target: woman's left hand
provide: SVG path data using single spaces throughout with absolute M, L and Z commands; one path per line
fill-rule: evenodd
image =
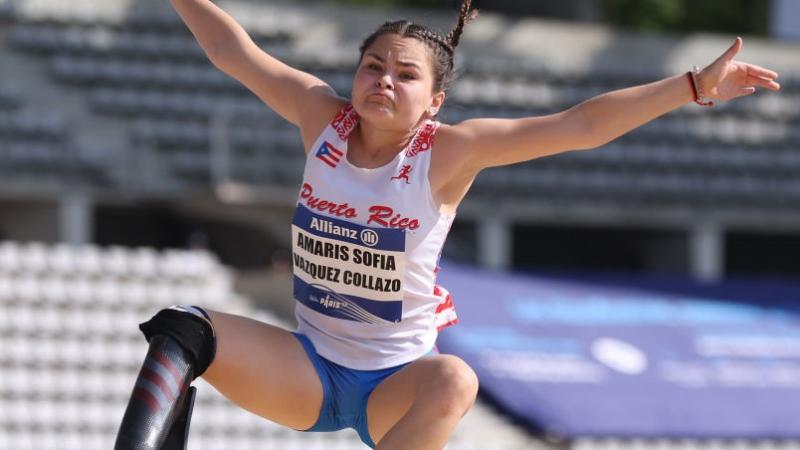
M 707 98 L 725 101 L 752 94 L 756 91 L 756 86 L 776 91 L 780 89 L 780 85 L 775 80 L 779 75 L 775 72 L 759 66 L 739 61 L 733 59 L 742 48 L 742 38 L 737 37 L 733 45 L 711 64 L 700 72 L 699 81 Z

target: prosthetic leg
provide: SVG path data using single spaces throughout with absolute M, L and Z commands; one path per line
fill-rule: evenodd
M 182 406 L 182 412 L 178 415 L 175 423 L 173 424 L 162 449 L 167 450 L 186 450 L 187 446 L 191 416 L 193 411 L 194 403 L 196 395 L 196 387 L 190 387 L 187 393 L 187 397 Z
M 114 450 L 185 450 L 195 397 L 196 389 L 190 386 L 191 381 L 204 372 L 213 360 L 215 348 L 215 339 L 212 326 L 207 314 L 201 308 L 177 306 L 161 311 L 149 321 L 139 325 L 151 345 L 138 376 L 117 436 Z

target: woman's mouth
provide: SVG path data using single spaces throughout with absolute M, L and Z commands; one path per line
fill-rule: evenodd
M 393 100 L 388 96 L 384 94 L 372 94 L 368 96 L 368 100 L 374 101 L 374 102 L 389 106 L 393 106 Z

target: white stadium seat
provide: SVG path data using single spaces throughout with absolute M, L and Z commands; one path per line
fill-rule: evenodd
M 21 267 L 19 246 L 15 243 L 8 241 L 0 243 L 0 270 L 7 273 L 14 273 L 22 268 Z
M 4 318 L 0 328 L 0 450 L 104 450 L 110 448 L 147 347 L 137 326 L 161 308 L 174 304 L 187 303 L 234 311 L 272 323 L 280 323 L 276 316 L 251 310 L 232 289 L 231 275 L 213 255 L 198 251 L 111 248 L 105 249 L 92 245 L 81 246 L 30 244 L 2 242 L 0 246 L 0 317 Z M 304 434 L 285 429 L 238 408 L 202 380 L 198 380 L 199 393 L 190 442 L 200 449 L 264 449 L 363 448 L 354 435 L 345 435 L 345 439 Z
M 140 248 L 135 250 L 130 259 L 130 270 L 136 277 L 147 278 L 155 277 L 157 274 L 157 255 L 154 250 L 146 248 Z
M 49 254 L 49 258 L 48 265 L 53 272 L 66 274 L 75 272 L 76 268 L 75 253 L 71 247 L 65 244 L 57 244 Z
M 22 247 L 20 254 L 20 259 L 21 269 L 29 273 L 39 274 L 45 271 L 47 267 L 47 259 L 44 245 L 40 243 L 29 243 Z
M 101 254 L 98 247 L 91 245 L 76 248 L 76 259 L 78 272 L 80 272 L 91 275 L 100 273 L 102 269 Z

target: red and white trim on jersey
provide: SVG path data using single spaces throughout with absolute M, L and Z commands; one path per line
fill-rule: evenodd
M 337 115 L 331 122 L 331 126 L 336 132 L 339 138 L 343 141 L 347 141 L 350 134 L 357 124 L 359 119 L 359 116 L 351 103 L 348 103 Z
M 413 157 L 422 152 L 429 151 L 432 147 L 435 134 L 438 129 L 440 124 L 437 122 L 428 122 L 422 126 L 413 140 L 406 153 L 406 157 Z
M 442 299 L 437 307 L 435 316 L 437 331 L 441 331 L 446 328 L 457 324 L 459 320 L 457 316 L 452 296 L 449 291 L 440 285 L 436 285 L 434 288 L 434 294 Z

